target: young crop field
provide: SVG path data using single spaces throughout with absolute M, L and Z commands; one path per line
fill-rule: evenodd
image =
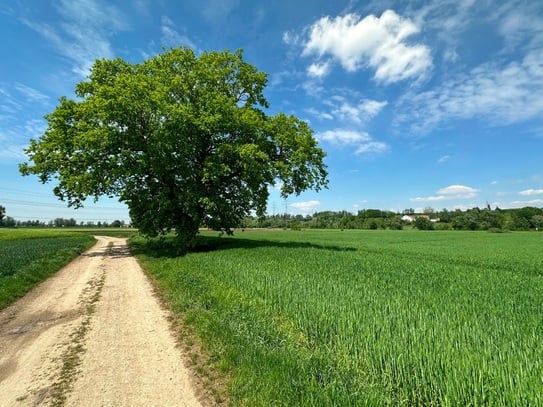
M 215 369 L 227 376 L 229 397 L 235 405 L 368 406 L 523 406 L 543 404 L 543 233 L 429 232 L 405 231 L 323 231 L 239 232 L 233 238 L 206 234 L 201 239 L 200 250 L 178 258 L 167 241 L 161 243 L 132 239 L 133 248 L 175 312 L 182 314 L 186 326 L 199 336 Z
M 0 310 L 62 267 L 78 255 L 93 245 L 95 240 L 92 236 L 85 234 L 52 230 L 39 230 L 23 229 L 19 230 L 9 229 L 0 229 Z

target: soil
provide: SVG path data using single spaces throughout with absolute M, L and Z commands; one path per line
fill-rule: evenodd
M 98 236 L 95 246 L 14 304 L 0 312 L 0 406 L 198 406 L 207 404 L 192 375 L 185 365 L 183 353 L 170 329 L 169 316 L 154 294 L 153 289 L 136 260 L 129 252 L 125 239 Z

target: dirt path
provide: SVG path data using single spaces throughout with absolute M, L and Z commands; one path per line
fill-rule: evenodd
M 125 239 L 98 236 L 98 243 L 90 250 L 13 305 L 0 312 L 0 406 L 40 406 L 45 405 L 64 406 L 200 406 L 189 373 L 184 367 L 181 353 L 170 330 L 165 311 L 161 309 L 149 283 L 134 258 L 129 253 Z

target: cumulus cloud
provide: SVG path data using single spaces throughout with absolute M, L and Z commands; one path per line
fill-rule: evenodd
M 290 207 L 294 208 L 303 214 L 309 214 L 315 212 L 315 211 L 319 205 L 320 207 L 320 201 L 316 200 L 309 200 L 311 201 L 300 202 L 296 202 L 289 205 Z
M 387 10 L 379 17 L 369 15 L 362 19 L 358 15 L 353 13 L 333 18 L 326 16 L 315 22 L 308 30 L 309 34 L 307 39 L 303 43 L 302 56 L 316 55 L 319 60 L 326 55 L 330 56 L 349 72 L 353 72 L 365 68 L 370 68 L 375 71 L 374 80 L 387 84 L 409 79 L 418 79 L 424 76 L 432 66 L 430 50 L 426 45 L 408 43 L 407 39 L 421 30 L 410 20 L 402 17 L 392 10 Z M 284 34 L 284 41 L 292 43 L 296 37 L 291 34 Z
M 435 202 L 458 199 L 470 199 L 476 197 L 479 190 L 474 188 L 462 185 L 451 185 L 444 188 L 439 189 L 436 194 L 432 196 L 411 198 L 410 201 L 413 202 Z

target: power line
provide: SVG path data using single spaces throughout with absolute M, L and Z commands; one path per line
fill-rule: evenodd
M 64 204 L 60 203 L 53 203 L 33 201 L 29 201 L 21 200 L 6 198 L 0 198 L 0 203 L 28 206 L 53 208 L 74 209 L 76 208 L 71 208 Z M 85 206 L 82 208 L 96 210 L 124 210 L 124 208 L 115 207 L 98 205 L 93 203 L 92 205 L 97 205 L 95 206 Z

